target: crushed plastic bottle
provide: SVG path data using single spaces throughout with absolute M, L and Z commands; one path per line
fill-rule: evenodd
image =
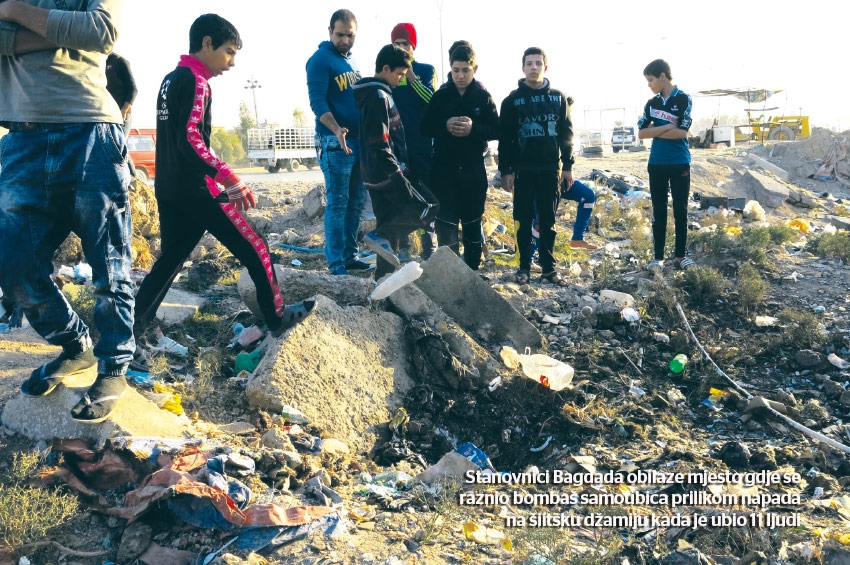
M 422 275 L 423 271 L 418 262 L 412 261 L 403 266 L 403 267 L 388 277 L 375 288 L 369 297 L 372 300 L 380 300 L 387 297 L 397 290 L 419 278 Z
M 287 405 L 283 405 L 280 412 L 282 417 L 292 423 L 297 424 L 309 424 L 309 418 L 301 411 L 291 406 Z
M 671 371 L 678 374 L 682 372 L 688 362 L 688 356 L 684 354 L 677 354 L 670 362 L 669 367 Z

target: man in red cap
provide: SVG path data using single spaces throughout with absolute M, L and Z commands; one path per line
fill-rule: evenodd
M 421 135 L 421 124 L 428 104 L 434 92 L 437 72 L 433 66 L 414 60 L 405 77 L 393 91 L 393 96 L 404 127 L 408 154 L 408 168 L 426 187 L 431 185 L 430 165 L 432 153 L 433 139 Z M 392 43 L 408 52 L 413 59 L 417 43 L 417 34 L 414 25 L 410 23 L 399 23 L 392 29 L 391 36 Z M 433 221 L 425 227 L 419 230 L 422 252 L 421 258 L 426 261 L 436 248 L 437 244 Z M 399 247 L 399 260 L 409 259 L 408 241 L 401 241 Z

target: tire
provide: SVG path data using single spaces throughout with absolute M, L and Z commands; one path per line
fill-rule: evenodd
M 280 167 L 276 165 L 274 166 L 268 166 L 267 169 L 269 173 L 275 173 L 279 172 L 280 168 Z
M 618 153 L 620 150 L 620 148 L 618 147 L 613 147 L 613 151 L 614 153 Z
M 288 169 L 291 172 L 299 169 L 299 168 L 301 164 L 299 160 L 297 159 L 290 159 Z
M 768 140 L 785 141 L 793 141 L 795 138 L 795 132 L 790 128 L 786 126 L 781 126 L 771 130 L 768 136 Z
M 293 172 L 293 168 L 291 164 L 291 160 L 287 159 L 285 159 L 284 161 L 283 159 L 283 164 L 289 172 Z
M 148 184 L 149 182 L 149 176 L 145 168 L 136 167 L 136 178 L 143 183 Z

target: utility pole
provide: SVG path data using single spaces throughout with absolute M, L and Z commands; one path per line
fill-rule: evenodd
M 256 89 L 261 88 L 261 84 L 256 80 L 252 77 L 247 80 L 247 85 L 243 88 L 247 89 L 251 89 L 255 114 L 256 127 L 259 127 L 260 123 L 259 122 L 256 97 Z

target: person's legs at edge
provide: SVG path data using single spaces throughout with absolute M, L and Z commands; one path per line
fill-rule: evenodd
M 568 191 L 563 191 L 561 195 L 566 199 L 574 201 L 578 203 L 572 238 L 573 242 L 583 241 L 585 233 L 589 224 L 596 197 L 595 193 L 590 187 L 579 181 L 574 181 L 572 185 Z
M 359 139 L 354 139 L 347 140 L 348 146 L 352 149 L 352 153 L 349 157 L 353 156 L 354 160 L 350 170 L 348 185 L 348 206 L 345 218 L 343 257 L 344 265 L 349 265 L 357 261 L 357 255 L 359 250 L 358 241 L 358 232 L 367 194 L 365 187 L 362 180 L 360 158 L 360 148 Z
M 29 129 L 12 128 L 2 140 L 3 167 L 0 173 L 0 231 L 3 235 L 3 243 L 0 247 L 0 285 L 9 299 L 21 306 L 33 328 L 49 343 L 64 348 L 58 358 L 35 370 L 22 388 L 26 394 L 37 396 L 47 394 L 66 376 L 87 369 L 96 363 L 88 328 L 75 312 L 50 277 L 53 272 L 52 255 L 73 227 L 75 193 L 73 184 L 45 183 L 45 179 L 52 179 L 57 171 L 74 170 L 77 164 L 76 155 L 57 151 L 63 144 L 56 142 L 59 135 L 48 126 Z M 68 128 L 67 136 L 74 129 L 76 133 L 75 145 L 83 150 L 86 137 L 83 127 Z M 60 174 L 57 178 L 61 180 L 73 179 Z
M 531 265 L 531 254 L 532 226 L 535 216 L 535 204 L 533 188 L 533 174 L 525 171 L 517 171 L 515 175 L 515 181 L 513 201 L 514 205 L 513 218 L 517 224 L 516 243 L 519 256 L 519 272 L 524 273 L 527 278 Z
M 648 171 L 653 220 L 652 224 L 654 259 L 657 261 L 663 261 L 666 241 L 668 188 L 670 179 L 669 173 L 666 166 L 661 165 L 648 165 Z
M 540 233 L 539 262 L 543 275 L 554 272 L 556 263 L 554 255 L 554 247 L 556 235 L 555 224 L 556 211 L 560 200 L 559 184 L 559 177 L 557 171 L 543 171 L 534 174 L 533 196 L 537 204 L 537 210 L 540 222 Z
M 461 198 L 461 207 L 460 214 L 461 218 L 464 248 L 464 262 L 473 270 L 478 270 L 480 266 L 483 242 L 482 233 L 482 220 L 485 207 L 487 188 L 486 170 L 483 163 L 479 166 L 475 166 L 463 171 L 459 183 L 464 187 Z

